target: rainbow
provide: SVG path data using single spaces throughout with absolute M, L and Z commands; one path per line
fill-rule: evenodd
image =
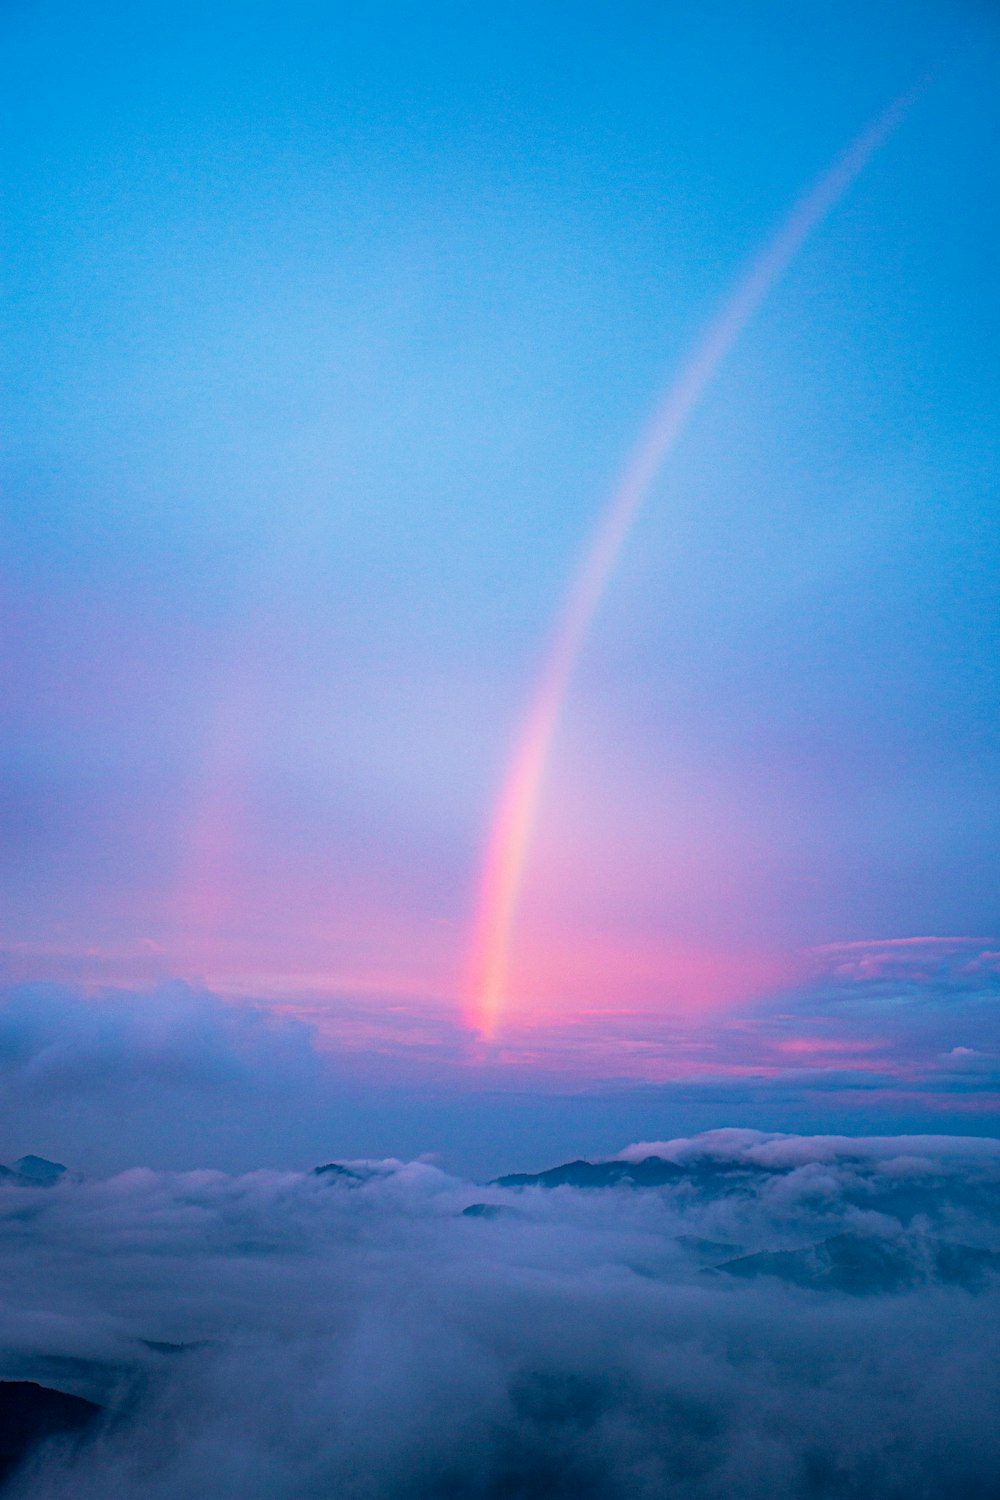
M 486 1040 L 495 1036 L 506 1004 L 510 948 L 518 900 L 549 754 L 565 698 L 585 638 L 616 561 L 643 502 L 703 393 L 756 311 L 790 265 L 813 230 L 825 219 L 908 109 L 923 85 L 894 100 L 833 162 L 796 203 L 709 324 L 657 406 L 617 486 L 601 514 L 560 608 L 495 807 L 479 875 L 477 904 L 469 966 L 468 1001 L 470 1027 Z

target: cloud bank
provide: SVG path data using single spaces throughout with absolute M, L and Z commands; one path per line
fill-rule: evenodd
M 110 1415 L 78 1454 L 43 1450 L 11 1488 L 12 1500 L 290 1500 L 333 1495 L 357 1500 L 676 1496 L 699 1500 L 745 1496 L 995 1500 L 1000 1444 L 994 1415 L 1000 1404 L 1000 1148 L 995 1142 L 958 1138 L 806 1139 L 742 1130 L 637 1147 L 593 1168 L 631 1173 L 609 1186 L 476 1186 L 422 1162 L 345 1163 L 347 1170 L 300 1174 L 130 1171 L 108 1179 L 0 1186 L 1 1376 L 52 1384 L 101 1403 Z
M 37 1152 L 102 1175 L 140 1160 L 153 1167 L 301 1168 L 327 1156 L 443 1153 L 444 1164 L 466 1175 L 485 1176 L 582 1152 L 605 1154 L 624 1140 L 696 1133 L 724 1121 L 735 1125 L 855 1134 L 880 1130 L 975 1134 L 994 1130 L 1000 1101 L 1000 977 L 995 952 L 969 940 L 922 939 L 918 942 L 851 945 L 818 954 L 815 975 L 797 987 L 706 1018 L 606 1011 L 513 1030 L 488 1048 L 461 1029 L 453 1006 L 331 997 L 293 1003 L 229 999 L 177 982 L 146 991 L 103 990 L 93 994 L 55 984 L 13 985 L 0 992 L 0 1160 Z

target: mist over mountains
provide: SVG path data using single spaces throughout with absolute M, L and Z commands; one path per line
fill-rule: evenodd
M 731 1130 L 633 1147 L 608 1161 L 583 1161 L 476 1185 L 423 1162 L 330 1161 L 311 1173 L 128 1172 L 106 1179 L 4 1177 L 1 1184 L 2 1380 L 34 1382 L 101 1407 L 81 1438 L 38 1443 L 3 1488 L 11 1500 L 214 1497 L 249 1500 L 551 1497 L 841 1497 L 994 1500 L 1000 1468 L 1000 1142 L 967 1137 L 806 1137 Z

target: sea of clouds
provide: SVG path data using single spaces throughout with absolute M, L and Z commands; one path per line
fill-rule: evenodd
M 67 1176 L 49 1188 L 9 1178 L 0 1185 L 0 1378 L 34 1380 L 96 1400 L 106 1413 L 81 1448 L 50 1445 L 9 1485 L 10 1500 L 398 1500 L 566 1500 L 851 1497 L 867 1500 L 996 1500 L 1000 1486 L 1000 1143 L 974 1139 L 801 1137 L 732 1130 L 630 1148 L 614 1162 L 518 1186 L 473 1185 L 424 1162 L 346 1163 L 347 1171 L 250 1173 L 129 1171 L 104 1179 Z

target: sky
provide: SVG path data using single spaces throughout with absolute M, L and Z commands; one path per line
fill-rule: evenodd
M 1000 1100 L 997 663 L 998 160 L 1000 24 L 994 7 L 955 0 L 879 4 L 365 4 L 76 5 L 12 0 L 0 10 L 3 228 L 3 881 L 1 1063 L 24 1107 L 9 1116 L 19 1146 L 121 1167 L 106 1122 L 124 1112 L 158 1165 L 304 1165 L 334 1132 L 357 1154 L 443 1150 L 465 1170 L 500 1170 L 518 1152 L 614 1148 L 630 1137 L 722 1125 L 995 1133 Z M 484 1025 L 473 980 L 485 861 L 565 592 L 653 414 L 712 320 L 803 194 L 889 105 L 906 97 L 899 119 L 794 254 L 707 382 L 622 540 L 561 693 L 520 858 L 496 1014 Z

